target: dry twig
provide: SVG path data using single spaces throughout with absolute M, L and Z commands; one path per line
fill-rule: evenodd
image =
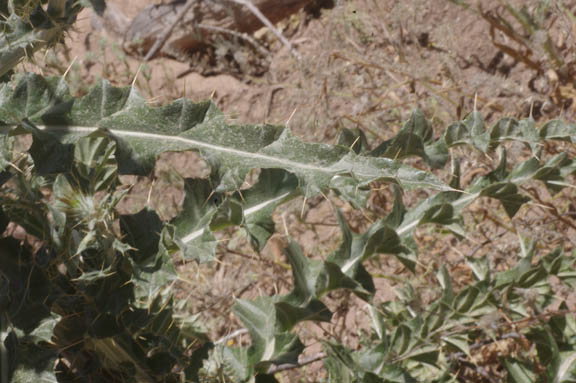
M 153 58 L 162 48 L 173 32 L 175 28 L 182 20 L 186 14 L 192 7 L 197 0 L 188 0 L 184 7 L 180 11 L 175 19 L 168 26 L 163 32 L 162 34 L 155 42 L 144 58 L 145 63 L 146 62 Z
M 301 56 L 292 45 L 272 23 L 250 0 L 226 0 L 244 6 L 260 20 L 267 28 L 271 30 L 278 39 L 289 49 L 291 53 L 298 61 L 303 60 Z
M 154 58 L 166 43 L 172 34 L 174 30 L 183 19 L 186 14 L 191 10 L 196 1 L 197 0 L 188 0 L 186 4 L 182 8 L 176 17 L 164 30 L 158 39 L 154 43 L 143 60 L 146 62 Z M 300 55 L 292 45 L 273 24 L 250 0 L 225 0 L 227 1 L 241 5 L 245 7 L 269 29 L 273 32 L 276 37 L 288 48 L 293 56 L 299 61 L 302 59 Z M 242 38 L 249 42 L 262 52 L 262 48 L 252 39 L 245 34 L 238 34 Z M 234 31 L 228 31 L 224 28 L 214 27 L 208 27 L 202 24 L 202 28 L 209 30 L 210 29 L 220 32 L 226 31 L 228 33 L 235 35 Z M 193 16 L 189 19 L 194 19 L 194 14 Z

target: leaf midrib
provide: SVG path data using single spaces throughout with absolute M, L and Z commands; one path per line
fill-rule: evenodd
M 319 172 L 330 174 L 339 170 L 327 166 L 322 167 L 294 161 L 282 158 L 259 153 L 249 152 L 217 145 L 179 136 L 157 134 L 153 133 L 131 131 L 125 130 L 105 129 L 112 133 L 113 135 L 154 140 L 169 140 L 188 144 L 194 147 L 227 153 L 242 157 L 267 161 L 276 163 L 282 167 L 289 168 L 297 168 Z M 62 125 L 35 125 L 39 130 L 44 131 L 78 133 L 91 133 L 103 128 L 95 127 L 76 126 Z M 0 132 L 5 134 L 17 125 L 0 126 Z

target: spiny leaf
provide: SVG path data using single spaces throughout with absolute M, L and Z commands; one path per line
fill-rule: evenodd
M 495 183 L 487 187 L 479 194 L 482 196 L 486 196 L 500 200 L 509 217 L 512 218 L 524 203 L 530 201 L 530 197 L 523 196 L 518 193 L 518 189 L 516 185 L 512 183 Z
M 407 210 L 403 203 L 402 198 L 402 191 L 399 187 L 395 186 L 394 189 L 394 203 L 393 207 L 391 211 L 385 219 L 385 223 L 390 227 L 394 229 L 397 229 L 403 220 Z
M 366 243 L 370 238 L 370 233 L 359 237 L 353 234 L 343 216 L 338 211 L 338 218 L 342 235 L 342 241 L 339 249 L 335 252 L 329 255 L 326 261 L 339 267 L 342 274 L 350 278 L 358 284 L 361 289 L 357 288 L 353 290 L 356 294 L 365 299 L 370 298 L 365 292 L 372 294 L 375 290 L 374 283 L 371 276 L 364 268 L 362 263 L 365 259 L 373 254 L 364 251 Z M 372 245 L 369 250 L 374 250 Z
M 337 141 L 338 145 L 352 149 L 356 154 L 362 154 L 368 151 L 368 144 L 367 139 L 365 135 L 362 130 L 358 129 L 351 129 L 343 128 L 340 132 Z
M 329 187 L 331 179 L 336 176 L 351 176 L 360 187 L 376 180 L 396 182 L 405 187 L 428 187 L 446 189 L 445 185 L 428 173 L 411 168 L 389 159 L 359 156 L 344 147 L 302 142 L 285 129 L 268 125 L 252 126 L 245 125 L 227 126 L 222 115 L 211 103 L 194 104 L 186 100 L 178 100 L 164 107 L 152 108 L 132 89 L 119 90 L 104 82 L 94 88 L 84 97 L 76 100 L 71 98 L 64 89 L 66 84 L 56 79 L 47 81 L 39 76 L 30 74 L 20 78 L 14 88 L 5 84 L 2 90 L 2 102 L 0 106 L 0 117 L 4 123 L 4 131 L 26 119 L 37 126 L 38 131 L 33 133 L 35 138 L 41 141 L 47 140 L 45 133 L 64 144 L 75 142 L 79 136 L 104 128 L 117 143 L 117 158 L 120 173 L 145 174 L 150 170 L 156 156 L 161 152 L 171 150 L 199 150 L 212 167 L 212 177 L 216 182 L 217 190 L 234 190 L 240 187 L 247 172 L 254 168 L 282 168 L 296 175 L 306 187 L 306 194 L 316 193 Z M 20 114 L 15 116 L 9 110 L 21 110 Z
M 246 326 L 250 332 L 252 341 L 251 351 L 256 359 L 252 359 L 260 363 L 295 363 L 299 354 L 302 350 L 303 346 L 296 335 L 287 332 L 283 332 L 278 320 L 274 299 L 269 297 L 261 297 L 252 301 L 237 299 L 233 307 L 233 311 Z M 291 312 L 283 311 L 282 313 L 286 314 Z
M 116 148 L 115 142 L 108 139 L 108 137 L 93 134 L 80 139 L 75 147 L 73 173 L 77 181 L 82 185 L 84 190 L 88 190 L 93 193 L 98 191 L 105 190 L 112 186 L 117 180 L 117 165 L 114 156 Z
M 371 152 L 370 155 L 375 156 L 382 156 L 394 159 L 401 159 L 410 156 L 418 156 L 424 159 L 431 167 L 440 168 L 445 164 L 448 158 L 448 152 L 444 140 L 433 141 L 433 131 L 431 126 L 421 111 L 417 109 L 412 114 L 409 119 L 404 125 L 397 136 L 383 143 Z
M 524 119 L 519 121 L 511 118 L 505 118 L 498 121 L 491 129 L 490 134 L 491 146 L 494 147 L 501 142 L 511 140 L 528 144 L 531 148 L 533 153 L 535 154 L 539 153 L 538 143 L 539 139 L 538 133 L 535 127 L 535 123 L 532 118 Z
M 262 172 L 262 189 L 272 169 L 281 169 L 293 175 L 287 187 L 292 188 L 298 179 L 298 192 L 308 196 L 331 189 L 359 206 L 366 201 L 369 183 L 378 180 L 395 183 L 403 187 L 426 187 L 441 189 L 450 189 L 430 173 L 412 168 L 392 159 L 361 156 L 344 147 L 303 142 L 283 128 L 267 125 L 252 126 L 246 125 L 228 126 L 223 116 L 210 102 L 195 104 L 183 99 L 163 107 L 152 108 L 132 89 L 113 88 L 105 81 L 95 87 L 84 97 L 76 99 L 69 96 L 65 82 L 59 79 L 46 80 L 37 75 L 29 74 L 18 79 L 14 86 L 6 85 L 1 88 L 0 117 L 4 125 L 0 131 L 15 134 L 31 134 L 34 140 L 31 152 L 37 167 L 45 174 L 69 170 L 73 145 L 83 145 L 79 139 L 90 133 L 104 142 L 104 136 L 114 140 L 116 146 L 114 154 L 119 174 L 145 174 L 150 171 L 158 154 L 170 150 L 198 150 L 211 166 L 210 185 L 204 180 L 200 191 L 188 191 L 183 212 L 173 223 L 176 235 L 173 239 L 186 256 L 206 261 L 214 254 L 215 238 L 206 228 L 203 220 L 209 220 L 211 231 L 228 225 L 240 223 L 240 205 L 244 205 L 244 223 L 261 249 L 269 235 L 270 221 L 268 217 L 272 207 L 285 200 L 281 195 L 288 192 L 280 187 L 275 194 L 268 190 L 266 199 L 274 204 L 260 204 L 255 202 L 256 198 L 236 204 L 226 201 L 220 210 L 205 208 L 208 189 L 210 194 L 240 189 L 248 172 L 254 168 L 271 169 Z M 419 128 L 423 117 L 419 115 L 417 126 L 409 129 L 425 135 L 428 143 L 430 126 Z M 102 188 L 115 178 L 115 174 L 107 170 L 110 180 L 93 187 Z M 79 170 L 83 165 L 83 151 L 77 152 Z M 62 154 L 61 158 L 53 157 L 54 152 Z M 249 221 L 258 217 L 258 225 Z M 113 154 L 111 146 L 106 153 Z M 295 196 L 292 191 L 286 198 Z M 187 198 L 195 193 L 197 197 Z
M 0 77 L 9 72 L 24 58 L 33 56 L 34 52 L 46 47 L 59 41 L 64 31 L 71 26 L 67 23 L 52 23 L 38 1 L 36 1 L 36 6 L 28 6 L 20 11 L 20 14 L 14 13 L 7 18 L 5 12 L 0 23 L 0 27 L 3 32 L 0 36 Z M 76 9 L 69 12 L 67 16 L 73 21 L 80 9 Z
M 326 262 L 310 259 L 304 256 L 300 247 L 295 242 L 291 242 L 285 250 L 285 253 L 292 267 L 295 287 L 291 293 L 282 299 L 288 302 L 299 304 L 307 304 L 312 298 L 320 298 L 325 294 L 333 290 L 342 288 L 349 289 L 362 296 L 366 297 L 372 293 L 365 289 L 363 285 L 343 273 L 338 265 L 328 259 Z M 328 321 L 330 312 L 325 308 L 324 318 L 328 314 Z
M 486 152 L 490 143 L 490 139 L 486 131 L 484 119 L 482 117 L 476 110 L 467 116 L 464 120 L 449 125 L 444 135 L 446 143 L 449 147 L 456 146 L 454 145 L 468 144 L 476 148 L 482 152 Z
M 219 206 L 222 202 L 222 197 L 220 193 L 214 193 L 209 180 L 193 179 L 186 179 L 184 187 L 185 197 L 180 214 L 172 220 L 171 224 L 175 229 L 173 234 L 174 240 L 185 257 L 199 260 L 201 262 L 212 259 L 216 246 L 216 239 L 209 228 L 210 223 L 217 212 Z
M 299 194 L 298 181 L 296 177 L 292 174 L 280 169 L 262 169 L 258 179 L 257 183 L 250 188 L 241 192 L 237 192 L 234 197 L 243 206 L 243 221 L 242 226 L 246 228 L 250 236 L 251 241 L 255 249 L 262 250 L 270 236 L 275 232 L 272 218 L 272 214 L 277 206 L 293 198 Z

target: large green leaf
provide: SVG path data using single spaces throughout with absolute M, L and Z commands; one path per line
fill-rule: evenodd
M 209 102 L 196 104 L 182 99 L 164 107 L 152 108 L 132 89 L 113 88 L 106 82 L 101 83 L 80 99 L 73 99 L 68 95 L 65 83 L 58 79 L 45 79 L 37 75 L 29 74 L 19 78 L 14 84 L 6 84 L 1 88 L 0 119 L 4 124 L 3 132 L 27 119 L 38 128 L 31 133 L 39 141 L 56 140 L 63 144 L 76 142 L 79 137 L 103 128 L 117 143 L 117 157 L 120 173 L 144 174 L 149 171 L 156 156 L 163 151 L 176 150 L 199 150 L 212 167 L 213 179 L 217 179 L 216 190 L 237 190 L 243 182 L 247 171 L 254 168 L 282 168 L 298 176 L 309 194 L 328 188 L 333 177 L 338 176 L 352 177 L 359 185 L 378 180 L 396 182 L 406 187 L 416 187 L 447 188 L 431 174 L 401 164 L 389 159 L 359 156 L 345 147 L 322 144 L 305 143 L 292 135 L 288 130 L 268 125 L 227 125 L 222 114 Z
M 157 155 L 170 150 L 198 150 L 211 167 L 210 180 L 189 180 L 185 188 L 186 196 L 182 213 L 173 222 L 174 241 L 186 256 L 206 261 L 213 255 L 216 242 L 211 230 L 219 229 L 231 224 L 244 224 L 256 246 L 261 249 L 272 232 L 270 214 L 278 204 L 302 192 L 307 196 L 329 189 L 358 204 L 366 200 L 367 185 L 376 180 L 396 183 L 403 187 L 424 187 L 443 190 L 451 189 L 430 173 L 412 168 L 392 159 L 361 156 L 346 147 L 303 142 L 281 127 L 266 125 L 227 125 L 223 115 L 209 102 L 195 104 L 183 98 L 163 107 L 153 108 L 131 88 L 118 89 L 103 81 L 82 98 L 75 99 L 70 96 L 65 81 L 56 78 L 46 79 L 34 74 L 21 76 L 11 84 L 4 84 L 0 89 L 0 132 L 15 134 L 32 134 L 33 144 L 30 152 L 41 175 L 65 171 L 72 167 L 72 157 L 76 158 L 74 167 L 82 179 L 87 180 L 98 172 L 107 175 L 93 188 L 101 189 L 114 180 L 116 163 L 120 174 L 146 174 L 152 169 Z M 256 168 L 263 169 L 258 183 L 244 192 L 238 192 L 234 202 L 224 202 L 219 209 L 207 200 L 221 192 L 239 190 L 248 172 Z M 427 142 L 431 139 L 429 127 L 420 128 L 423 116 L 419 115 L 415 129 L 409 123 L 406 128 L 424 135 Z M 97 163 L 95 155 L 110 158 L 113 153 L 115 164 L 92 169 L 90 163 Z M 115 149 L 105 138 L 115 141 Z M 211 222 L 208 231 L 205 221 Z

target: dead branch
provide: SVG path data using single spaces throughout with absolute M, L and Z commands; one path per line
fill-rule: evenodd
M 161 35 L 160 35 L 146 55 L 143 61 L 148 61 L 156 55 L 164 45 L 169 38 L 172 34 L 175 28 L 192 8 L 196 0 L 187 0 L 186 4 L 182 8 L 172 22 L 168 24 L 166 28 Z M 194 13 L 192 13 L 192 20 L 194 17 Z
M 123 32 L 124 46 L 128 53 L 153 57 L 158 54 L 178 58 L 181 53 L 193 52 L 203 47 L 215 31 L 229 30 L 239 34 L 248 35 L 265 26 L 271 30 L 294 55 L 298 56 L 291 44 L 273 25 L 279 21 L 288 17 L 301 9 L 314 0 L 207 0 L 195 2 L 194 12 L 188 12 L 191 6 L 188 1 L 178 0 L 167 4 L 150 5 L 141 11 Z M 153 52 L 152 47 L 166 35 L 169 35 L 164 43 L 157 43 L 162 47 L 158 52 Z M 204 28 L 197 28 L 201 24 Z
M 265 25 L 268 29 L 272 31 L 277 38 L 288 48 L 293 56 L 297 58 L 298 61 L 301 61 L 301 57 L 292 45 L 272 23 L 268 19 L 252 2 L 251 0 L 229 0 L 229 1 L 245 6 L 251 13 L 257 17 L 260 22 Z

